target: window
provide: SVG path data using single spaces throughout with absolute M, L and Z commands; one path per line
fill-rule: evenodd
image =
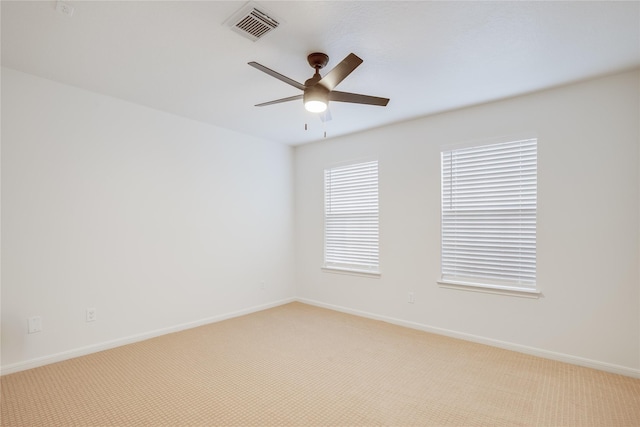
M 441 209 L 441 284 L 456 287 L 481 287 L 488 289 L 536 294 L 536 220 L 537 198 L 537 139 L 526 139 L 516 141 L 486 144 L 445 151 L 441 155 L 442 188 Z
M 379 273 L 379 250 L 378 246 L 379 236 L 378 179 L 378 161 L 366 162 L 325 169 L 325 212 L 324 267 L 329 269 L 344 270 L 365 273 Z

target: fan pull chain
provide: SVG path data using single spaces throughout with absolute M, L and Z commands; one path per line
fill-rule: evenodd
M 327 137 L 327 133 L 325 128 L 324 127 L 324 123 L 323 125 L 323 137 L 325 138 Z M 305 131 L 309 130 L 308 129 L 308 125 L 309 124 L 305 123 L 304 128 Z

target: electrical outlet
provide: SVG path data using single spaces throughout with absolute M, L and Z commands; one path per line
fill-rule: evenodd
M 96 309 L 94 308 L 87 308 L 86 311 L 86 322 L 92 322 L 97 320 L 96 313 Z
M 414 292 L 409 292 L 408 295 L 408 303 L 412 303 L 411 304 L 415 303 L 415 297 Z
M 28 333 L 30 334 L 40 332 L 42 331 L 42 318 L 39 316 L 36 316 L 28 318 Z
M 260 283 L 260 288 L 261 290 L 265 290 L 265 283 L 266 282 L 262 281 Z

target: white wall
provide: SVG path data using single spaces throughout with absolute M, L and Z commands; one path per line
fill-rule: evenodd
M 354 135 L 297 147 L 295 155 L 296 211 L 296 279 L 299 297 L 314 303 L 498 345 L 631 374 L 640 374 L 640 289 L 638 271 L 639 204 L 640 74 L 635 71 L 425 118 Z M 517 134 L 533 131 L 538 137 L 538 285 L 544 297 L 532 299 L 438 288 L 440 252 L 440 177 L 439 152 L 441 145 Z M 380 170 L 381 278 L 375 279 L 323 272 L 323 169 L 338 162 L 378 157 Z M 408 291 L 415 292 L 416 304 L 407 304 Z
M 278 302 L 293 297 L 293 153 L 290 147 L 246 136 L 10 70 L 2 68 L 2 361 L 3 373 L 87 351 L 141 337 Z M 43 332 L 27 335 L 27 317 L 42 316 Z M 98 321 L 85 323 L 85 308 L 96 307 Z
M 2 68 L 2 239 L 1 336 L 3 373 L 258 308 L 299 296 L 303 300 L 440 332 L 632 374 L 640 372 L 639 206 L 640 72 L 630 72 L 513 99 L 451 112 L 332 140 L 293 149 Z M 538 282 L 544 298 L 536 300 L 439 288 L 439 147 L 444 144 L 516 134 L 535 131 L 539 138 Z M 335 163 L 373 157 L 380 159 L 381 279 L 322 273 L 323 169 Z M 27 335 L 26 317 L 40 315 L 43 319 L 43 332 Z M 97 307 L 98 322 L 84 322 L 86 307 Z M 416 304 L 406 303 L 409 290 L 416 293 Z

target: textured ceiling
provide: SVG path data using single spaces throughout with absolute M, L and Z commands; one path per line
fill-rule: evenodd
M 75 10 L 71 18 L 56 12 L 56 1 L 1 1 L 2 65 L 46 78 L 251 135 L 294 145 L 321 139 L 326 129 L 328 138 L 430 114 L 539 90 L 640 65 L 640 2 L 368 2 L 360 1 L 320 2 L 256 2 L 284 23 L 276 30 L 255 43 L 230 30 L 224 22 L 246 3 L 213 1 L 67 1 Z M 254 104 L 301 93 L 297 90 L 247 65 L 250 60 L 258 62 L 302 83 L 314 73 L 305 60 L 308 53 L 321 51 L 330 55 L 329 70 L 352 51 L 365 62 L 338 86 L 338 90 L 391 98 L 387 108 L 334 102 L 329 105 L 333 119 L 324 125 L 298 101 L 258 108 Z

